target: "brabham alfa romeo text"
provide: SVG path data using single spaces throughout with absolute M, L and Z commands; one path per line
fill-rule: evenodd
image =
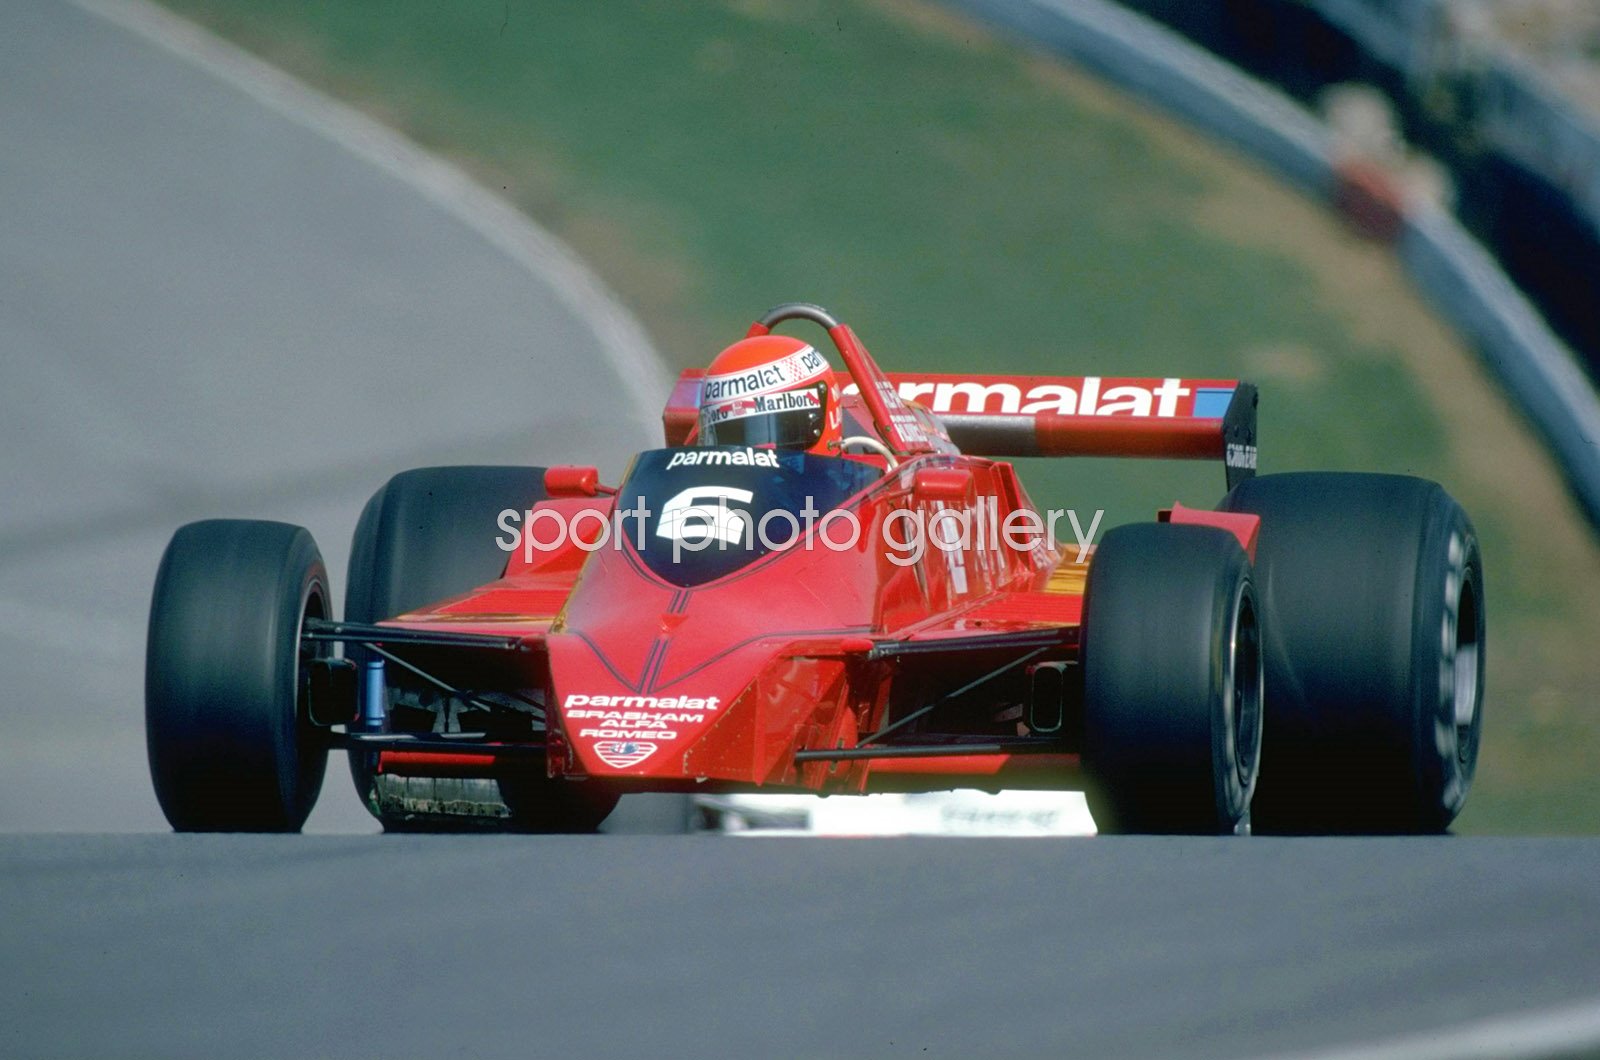
M 563 699 L 563 714 L 569 721 L 588 723 L 578 727 L 579 737 L 629 741 L 676 740 L 679 725 L 700 725 L 708 713 L 716 711 L 721 703 L 719 697 L 663 696 L 628 694 L 609 695 L 571 693 Z

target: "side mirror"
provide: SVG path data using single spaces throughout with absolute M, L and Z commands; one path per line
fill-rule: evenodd
M 922 468 L 915 472 L 912 484 L 912 492 L 914 500 L 930 502 L 938 501 L 953 504 L 963 503 L 971 496 L 973 489 L 973 479 L 970 471 L 965 468 Z
M 555 466 L 547 469 L 544 476 L 544 486 L 547 493 L 551 498 L 566 497 L 595 497 L 599 491 L 599 478 L 597 468 L 581 466 Z

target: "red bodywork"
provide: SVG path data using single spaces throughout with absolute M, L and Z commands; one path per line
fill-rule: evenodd
M 819 792 L 1072 786 L 1071 680 L 1061 680 L 1054 735 L 1026 728 L 1041 693 L 1028 671 L 1042 664 L 1073 665 L 1087 569 L 1071 539 L 1061 549 L 1004 535 L 1008 516 L 1035 510 L 1012 465 L 992 456 L 1081 454 L 1223 459 L 1242 476 L 1254 463 L 1254 388 L 1220 380 L 884 375 L 847 325 L 827 329 L 852 381 L 845 398 L 845 434 L 875 438 L 896 455 L 894 463 L 870 451 L 841 457 L 873 468 L 866 485 L 838 505 L 858 519 L 862 538 L 853 548 L 780 547 L 722 577 L 687 587 L 661 577 L 642 561 L 632 534 L 593 548 L 621 496 L 586 468 L 551 468 L 545 479 L 550 498 L 532 506 L 579 528 L 560 548 L 516 548 L 501 580 L 383 624 L 408 630 L 518 638 L 518 683 L 538 698 L 547 714 L 544 763 L 551 776 L 603 779 L 631 790 L 777 789 Z M 412 775 L 491 775 L 512 763 L 512 746 L 481 745 L 459 750 L 385 750 L 379 770 Z M 974 529 L 963 541 L 936 539 L 915 562 L 897 565 L 881 534 L 898 511 L 928 519 L 939 513 L 965 513 Z M 688 371 L 677 381 L 663 417 L 669 447 L 693 442 L 700 372 Z M 815 753 L 858 750 L 864 738 L 944 696 L 950 701 L 918 725 L 879 739 L 857 757 L 817 758 Z M 1171 519 L 1223 526 L 1253 545 L 1253 518 L 1176 508 Z M 983 692 L 951 696 L 975 680 Z

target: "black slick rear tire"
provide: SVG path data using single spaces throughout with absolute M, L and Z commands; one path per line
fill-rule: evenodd
M 1221 509 L 1260 515 L 1256 568 L 1264 617 L 1268 720 L 1255 819 L 1257 830 L 1290 833 L 1435 833 L 1445 830 L 1461 810 L 1474 775 L 1481 736 L 1485 656 L 1484 580 L 1477 537 L 1462 507 L 1436 483 L 1404 476 L 1348 473 L 1293 473 L 1259 477 L 1240 484 L 1222 501 Z

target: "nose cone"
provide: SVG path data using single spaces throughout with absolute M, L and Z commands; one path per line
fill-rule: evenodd
M 792 751 L 828 738 L 837 727 L 845 686 L 842 644 L 871 629 L 872 597 L 850 574 L 863 557 L 822 550 L 773 555 L 753 572 L 692 589 L 662 584 L 623 553 L 606 550 L 591 557 L 561 619 L 547 639 L 556 725 L 567 743 L 567 771 L 591 775 L 685 780 L 716 779 L 759 784 L 793 782 Z
M 556 710 L 554 721 L 565 738 L 567 772 L 592 776 L 685 781 L 724 781 L 755 785 L 775 784 L 817 787 L 827 778 L 804 773 L 793 764 L 793 753 L 803 747 L 833 746 L 840 739 L 853 744 L 855 730 L 845 666 L 837 640 L 771 637 L 734 645 L 691 668 L 678 679 L 646 691 L 625 687 L 583 638 L 560 634 L 549 641 Z

